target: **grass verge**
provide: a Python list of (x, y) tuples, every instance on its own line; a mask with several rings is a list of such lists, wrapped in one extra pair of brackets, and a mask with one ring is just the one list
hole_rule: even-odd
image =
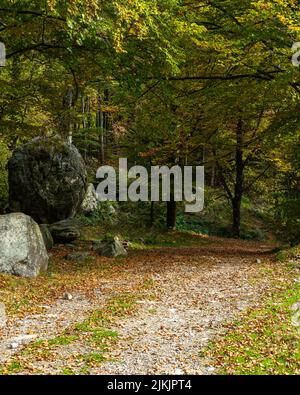
[(274, 292), (270, 298), (258, 308), (250, 309), (243, 316), (240, 321), (230, 325), (225, 336), (215, 341), (211, 342), (201, 356), (209, 360), (210, 365), (215, 366), (217, 374), (246, 375), (295, 375), (300, 373), (300, 327), (295, 326), (295, 321), (299, 320), (300, 311), (298, 314), (298, 318), (294, 315), (297, 313), (290, 308), (300, 300), (300, 284), (292, 279), (288, 280), (283, 289)]
[[(5, 364), (0, 367), (0, 375), (23, 374), (40, 374), (39, 366), (41, 362), (48, 364), (54, 374), (72, 375), (73, 374), (89, 374), (91, 368), (95, 368), (105, 361), (109, 360), (109, 352), (118, 341), (118, 333), (111, 329), (115, 321), (123, 317), (132, 315), (137, 307), (136, 300), (140, 298), (151, 297), (148, 292), (152, 285), (147, 278), (142, 285), (133, 293), (123, 293), (109, 299), (103, 308), (92, 312), (86, 319), (71, 326), (58, 336), (54, 338), (46, 340), (38, 340), (24, 347), (21, 351)], [(61, 357), (68, 348), (67, 356)], [(77, 351), (80, 348), (81, 352)]]

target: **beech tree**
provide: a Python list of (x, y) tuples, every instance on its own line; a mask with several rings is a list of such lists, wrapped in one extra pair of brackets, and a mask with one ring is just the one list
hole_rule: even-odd
[[(124, 153), (134, 161), (172, 165), (205, 165), (210, 184), (222, 187), (232, 206), (232, 231), (235, 236), (240, 236), (241, 204), (244, 196), (277, 167), (273, 163), (279, 160), (281, 149), (285, 152), (293, 151), (291, 135), (283, 136), (283, 131), (296, 132), (300, 89), (299, 69), (293, 66), (291, 49), (298, 36), (298, 3), (294, 0), (257, 1), (219, 0), (194, 1), (190, 0), (117, 0), (109, 1), (23, 0), (19, 1), (3, 0), (0, 7), (0, 41), (6, 45), (7, 66), (0, 68), (0, 142), (11, 150), (18, 144), (37, 135), (60, 133), (65, 139), (77, 134), (80, 146), (82, 139), (97, 143), (97, 157), (103, 162), (108, 159), (109, 144), (116, 144), (107, 140), (107, 130), (104, 126), (104, 109), (115, 117), (110, 127), (117, 137), (116, 149), (119, 156)], [(168, 226), (174, 227), (176, 215), (175, 203), (169, 202)], [(269, 142), (276, 140), (280, 146), (276, 151)], [(85, 97), (88, 103), (83, 111), (82, 103)], [(291, 155), (290, 166), (295, 160)], [(107, 91), (109, 98), (104, 101)], [(298, 176), (290, 173), (293, 179)]]

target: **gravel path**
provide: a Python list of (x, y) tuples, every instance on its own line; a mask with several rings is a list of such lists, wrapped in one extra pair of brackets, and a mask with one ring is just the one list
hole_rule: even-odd
[[(51, 338), (75, 321), (81, 322), (93, 309), (101, 307), (109, 297), (123, 290), (134, 293), (137, 286), (147, 279), (152, 279), (153, 285), (149, 290), (149, 297), (137, 301), (138, 307), (134, 314), (117, 320), (111, 329), (118, 333), (119, 340), (106, 356), (108, 360), (97, 366), (90, 368), (89, 373), (94, 374), (213, 374), (213, 368), (204, 360), (199, 357), (200, 352), (210, 339), (220, 335), (225, 329), (225, 324), (232, 320), (247, 307), (255, 305), (268, 288), (268, 277), (265, 270), (280, 264), (273, 262), (270, 245), (225, 239), (215, 239), (207, 246), (184, 248), (169, 248), (131, 252), (126, 260), (124, 267), (120, 268), (115, 284), (102, 284), (99, 278), (99, 287), (95, 289), (96, 299), (90, 300), (75, 294), (72, 301), (58, 301), (43, 314), (36, 317), (32, 316), (10, 321), (7, 331), (0, 341), (0, 363), (17, 351), (9, 348), (15, 337), (31, 334), (32, 338), (25, 339), (25, 343), (42, 338)], [(62, 368), (68, 366), (64, 357), (91, 352), (91, 347), (83, 343), (57, 347), (55, 360), (38, 360), (39, 370), (46, 374), (60, 373)], [(76, 372), (76, 366), (72, 365), (72, 370)]]
[[(135, 317), (130, 317), (118, 322), (115, 328), (121, 339), (118, 349), (111, 353), (111, 357), (117, 361), (104, 363), (100, 369), (94, 369), (93, 374), (206, 374), (213, 373), (213, 368), (199, 357), (200, 350), (207, 345), (208, 341), (224, 331), (224, 323), (232, 320), (239, 313), (260, 299), (261, 295), (267, 287), (268, 278), (257, 267), (268, 263), (271, 256), (266, 252), (271, 248), (267, 246), (228, 240), (225, 245), (208, 248), (177, 249), (153, 251), (148, 257), (150, 263), (148, 268), (154, 271), (152, 277), (156, 284), (155, 289), (156, 296), (155, 300), (139, 300), (140, 307)], [(258, 257), (263, 263), (257, 263)], [(158, 260), (162, 265), (157, 265)]]

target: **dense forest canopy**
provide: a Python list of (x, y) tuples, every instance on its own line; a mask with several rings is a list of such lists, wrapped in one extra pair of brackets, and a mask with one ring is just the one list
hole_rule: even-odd
[[(90, 0), (86, 1), (42, 0), (2, 0), (0, 7), (0, 41), (6, 45), (6, 66), (0, 68), (0, 208), (5, 209), (7, 199), (6, 162), (13, 148), (35, 136), (59, 134), (65, 138), (72, 138), (91, 167), (96, 163), (113, 163), (118, 156), (128, 157), (131, 162), (146, 165), (156, 164), (205, 165), (206, 184), (228, 199), (232, 212), (232, 231), (235, 236), (241, 235), (241, 209), (244, 199), (249, 199), (256, 204), (258, 198), (268, 205), (269, 216), (285, 233), (287, 240), (294, 242), (299, 239), (300, 217), (300, 134), (299, 121), (300, 69), (292, 63), (292, 45), (299, 40), (299, 3), (295, 0), (256, 1), (220, 0), (197, 1), (189, 0), (120, 0), (110, 1)], [(176, 218), (171, 218), (169, 225), (176, 226)]]

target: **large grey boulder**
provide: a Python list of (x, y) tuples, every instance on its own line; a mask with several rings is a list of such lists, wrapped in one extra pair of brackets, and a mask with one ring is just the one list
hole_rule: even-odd
[(67, 244), (71, 242), (80, 238), (81, 234), (81, 229), (82, 225), (81, 225), (80, 221), (79, 221), (75, 219), (71, 218), (49, 225), (49, 229), (55, 243), (63, 244)]
[(0, 272), (17, 275), (25, 277), (35, 277), (42, 271), (46, 271), (48, 264), (48, 257), (46, 249), (40, 229), (37, 223), (30, 217), (22, 213), (13, 213), (6, 215), (0, 216)]
[(11, 212), (23, 212), (29, 215), (38, 223), (52, 223), (69, 218), (74, 216), (80, 207), (84, 198), (87, 186), (87, 176), (84, 161), (75, 146), (55, 137), (50, 138), (46, 137), (39, 137), (18, 148), (14, 151), (8, 165), (9, 175), (9, 204)]

